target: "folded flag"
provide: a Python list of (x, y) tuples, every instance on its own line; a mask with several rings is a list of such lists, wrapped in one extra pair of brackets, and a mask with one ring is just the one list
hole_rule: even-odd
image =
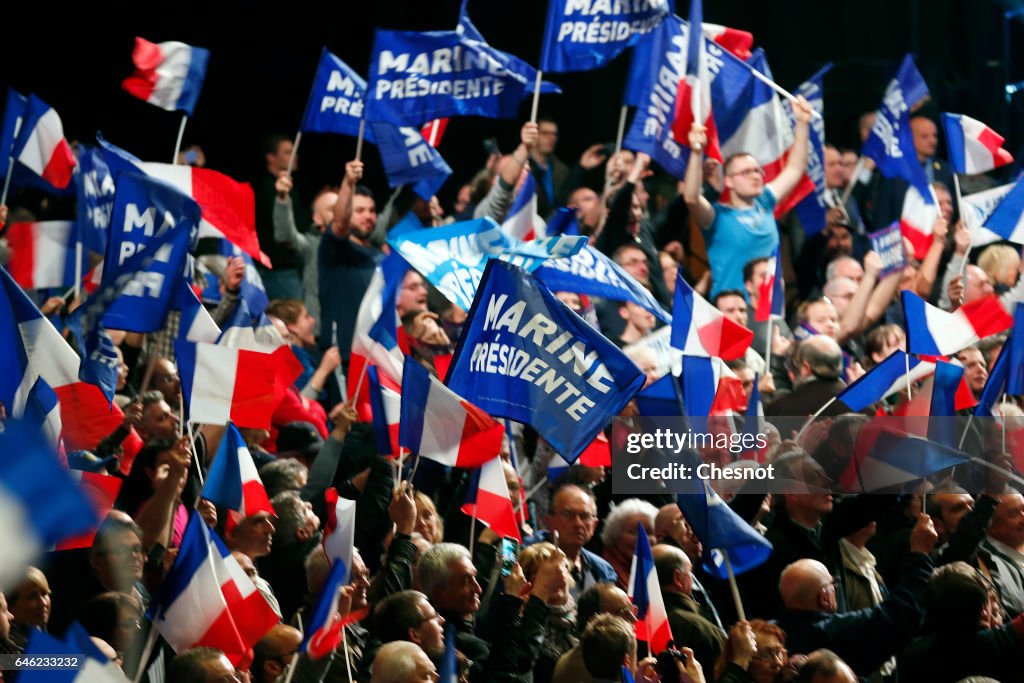
[(637, 641), (646, 641), (650, 655), (657, 655), (668, 647), (668, 643), (673, 640), (669, 622), (648, 536), (643, 524), (639, 523), (637, 527), (637, 538), (631, 566), (628, 595), (637, 609), (635, 629)]
[(692, 481), (695, 492), (678, 494), (677, 504), (704, 548), (704, 568), (711, 574), (722, 579), (727, 579), (729, 575), (725, 562), (726, 553), (733, 573), (737, 575), (762, 564), (769, 559), (773, 548), (771, 543), (754, 529), (724, 502), (706, 481)]
[(521, 544), (522, 538), (515, 514), (515, 508), (511, 499), (500, 456), (495, 455), (483, 464), (475, 474), (467, 496), (467, 501), (461, 506), (461, 511), (483, 523), (500, 536), (516, 538)]
[(846, 491), (867, 493), (921, 479), (939, 471), (965, 463), (970, 459), (968, 455), (953, 448), (896, 429), (880, 421), (871, 421), (862, 428), (854, 448), (854, 455), (846, 469), (840, 477), (838, 483)]
[[(961, 214), (965, 224), (971, 234), (971, 243), (973, 248), (978, 248), (1004, 239), (1002, 235), (996, 233), (985, 227), (994, 210), (1014, 187), (1016, 183), (1009, 183), (997, 187), (963, 196)], [(1021, 231), (1016, 237), (1012, 237), (1015, 226), (1016, 215), (1010, 225), (1010, 240), (1019, 243), (1024, 242), (1024, 223), (1021, 224)]]
[(684, 355), (722, 358), (726, 360), (733, 360), (743, 356), (753, 340), (753, 332), (729, 319), (700, 295), (693, 290), (680, 273), (677, 277), (677, 281), (674, 299), (671, 341), (672, 346), (682, 351)]
[(606, 425), (644, 385), (644, 374), (616, 347), (521, 268), (501, 260), (489, 259), (462, 333), (446, 379), (449, 389), (493, 416), (530, 424), (560, 453), (574, 461)]
[(236, 666), (246, 658), (250, 649), (280, 620), (217, 535), (208, 528), (200, 515), (193, 513), (184, 532), (176, 559), (146, 612), (154, 627), (177, 654), (196, 645), (220, 649)]
[(766, 275), (758, 285), (758, 300), (753, 319), (757, 322), (767, 322), (772, 316), (781, 317), (785, 315), (785, 288), (782, 270), (782, 260), (780, 256), (779, 246), (776, 246), (771, 256), (768, 260)]
[[(861, 412), (875, 402), (879, 402), (906, 388), (908, 382), (912, 384), (926, 377), (934, 371), (935, 364), (912, 356), (908, 359), (907, 354), (900, 350), (895, 350), (884, 360), (847, 387), (836, 396), (836, 400), (841, 401), (853, 412)], [(907, 369), (909, 364), (909, 375)]]
[(377, 366), (370, 366), (367, 370), (367, 379), (370, 389), (369, 397), (371, 406), (375, 440), (377, 448), (378, 455), (394, 457), (399, 456), (399, 428), (401, 416), (401, 386), (396, 383), (385, 374), (379, 372)]
[(914, 258), (919, 260), (924, 258), (932, 244), (934, 237), (934, 225), (940, 214), (938, 205), (933, 202), (931, 195), (922, 196), (916, 186), (910, 185), (906, 191), (900, 217), (900, 227), (902, 235), (911, 241), (914, 249)]
[(70, 184), (76, 161), (68, 143), (65, 138), (61, 121), (55, 110), (34, 95), (29, 95), (20, 129), (10, 154), (17, 161), (56, 189), (64, 189)]
[(308, 655), (314, 661), (329, 655), (342, 643), (343, 627), (348, 619), (340, 614), (339, 599), (349, 573), (349, 568), (344, 562), (335, 561), (332, 566), (312, 618), (306, 629), (300, 650)]
[(528, 241), (545, 235), (544, 222), (537, 213), (537, 198), (536, 183), (531, 172), (527, 173), (524, 181), (519, 189), (502, 225), (502, 230), (512, 238), (523, 241)]
[(984, 224), (988, 229), (1003, 239), (1019, 244), (1024, 244), (1024, 177), (1021, 177), (995, 208)]
[(8, 271), (18, 284), (26, 290), (37, 289), (67, 287), (74, 283), (74, 249), (70, 249), (73, 225), (70, 221), (15, 222), (8, 226), (5, 237), (11, 250), (11, 259), (7, 266)]
[[(358, 137), (363, 116), (366, 94), (366, 81), (344, 62), (324, 47), (300, 127), (301, 132), (313, 132), (341, 134)], [(363, 127), (364, 136), (368, 141), (373, 142), (369, 127)]]
[(345, 498), (339, 496), (335, 488), (331, 487), (325, 491), (327, 518), (324, 525), (323, 546), (326, 556), (330, 562), (341, 562), (347, 567), (350, 574), (353, 556), (356, 513), (356, 501)]
[(754, 39), (753, 35), (749, 32), (721, 25), (704, 22), (702, 26), (705, 37), (720, 45), (741, 60), (747, 60), (751, 55)]
[(401, 125), (391, 120), (367, 120), (366, 128), (371, 131), (377, 147), (389, 186), (393, 188), (409, 184), (421, 199), (428, 201), (438, 192), (452, 173), (451, 168), (440, 154), (423, 136), (419, 130), (414, 127)]
[(179, 325), (179, 335), (189, 342), (199, 342), (214, 343), (220, 338), (222, 333), (210, 314), (199, 300), (191, 286), (183, 278), (179, 281), (178, 298), (174, 306), (182, 312)]
[(204, 80), (209, 56), (208, 50), (173, 41), (154, 43), (136, 36), (132, 56), (135, 71), (123, 81), (122, 86), (125, 91), (138, 98), (168, 111), (183, 111), (191, 117)]
[(973, 174), (983, 173), (1014, 162), (1012, 155), (1002, 147), (1005, 139), (982, 122), (964, 115), (943, 112), (941, 116), (945, 132), (950, 164), (954, 173)]
[(245, 517), (261, 512), (275, 513), (258, 473), (253, 459), (242, 436), (235, 425), (229, 423), (227, 430), (219, 445), (201, 493), (201, 497), (229, 510), (228, 528), (233, 527)]
[(61, 541), (89, 531), (99, 522), (88, 498), (62, 465), (40, 431), (19, 420), (7, 419), (0, 435), (0, 452), (18, 456), (0, 458), (0, 506), (7, 512), (0, 517), (0, 588), (7, 590), (14, 587), (22, 578), (26, 567), (37, 562), (44, 551)]
[(904, 290), (901, 294), (907, 334), (907, 346), (910, 353), (928, 356), (949, 356), (975, 343), (984, 337), (1002, 332), (1012, 326), (1013, 318), (1006, 312), (997, 296), (993, 294), (971, 302), (962, 306), (952, 313), (947, 312), (929, 304), (912, 292)]
[(505, 427), (481, 410), (462, 398), (429, 373), (424, 367), (410, 357), (406, 357), (401, 390), (401, 417), (399, 431), (399, 445), (422, 457), (450, 466), (469, 468), (477, 467), (500, 454)]

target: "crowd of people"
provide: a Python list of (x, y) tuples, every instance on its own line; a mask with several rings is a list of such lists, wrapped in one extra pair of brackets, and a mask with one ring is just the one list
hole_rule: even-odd
[[(1000, 467), (875, 494), (792, 493), (727, 495), (735, 509), (773, 544), (769, 561), (737, 578), (745, 613), (741, 618), (729, 586), (704, 569), (708, 555), (671, 494), (628, 497), (614, 493), (605, 468), (574, 465), (556, 478), (548, 477), (552, 448), (529, 426), (515, 425), (503, 445), (504, 472), (524, 541), (515, 564), (502, 563), (502, 537), (460, 512), (471, 473), (425, 460), (398, 480), (391, 462), (377, 454), (371, 425), (360, 420), (338, 380), (348, 368), (359, 303), (386, 251), (387, 231), (411, 213), (426, 227), (486, 216), (502, 224), (525, 177), (533, 174), (540, 217), (571, 206), (581, 234), (643, 285), (670, 312), (679, 276), (731, 320), (754, 331), (754, 341), (741, 359), (729, 363), (749, 395), (756, 381), (768, 416), (808, 416), (907, 342), (899, 294), (909, 290), (948, 311), (995, 293), (1010, 313), (1024, 295), (1024, 269), (1017, 246), (998, 244), (971, 250), (971, 235), (952, 201), (950, 169), (938, 154), (937, 124), (920, 111), (911, 119), (915, 150), (941, 204), (931, 244), (922, 250), (906, 240), (907, 266), (887, 275), (866, 235), (899, 219), (907, 182), (883, 177), (853, 151), (828, 145), (823, 149), (828, 208), (824, 231), (808, 236), (794, 213), (776, 219), (774, 209), (795, 188), (807, 165), (810, 106), (795, 100), (795, 141), (785, 166), (769, 182), (754, 156), (738, 153), (719, 163), (705, 159), (706, 131), (696, 124), (689, 135), (690, 161), (685, 179), (665, 178), (644, 155), (592, 145), (571, 166), (558, 158), (558, 122), (544, 116), (524, 124), (514, 152), (492, 155), (446, 209), (401, 187), (387, 198), (361, 184), (365, 161), (348, 161), (341, 184), (303, 198), (292, 182), (292, 141), (276, 135), (266, 139), (266, 170), (254, 183), (258, 240), (274, 267), (256, 266), (270, 302), (265, 312), (304, 369), (275, 411), (270, 430), (240, 430), (274, 509), (230, 521), (228, 511), (200, 498), (201, 481), (226, 430), (197, 424), (194, 438), (179, 436), (184, 409), (172, 342), (178, 322), (172, 312), (166, 331), (148, 335), (112, 332), (120, 361), (116, 398), (124, 422), (87, 452), (67, 454), (72, 466), (108, 472), (125, 480), (115, 505), (99, 526), (90, 549), (50, 552), (0, 599), (0, 653), (23, 653), (34, 629), (61, 634), (75, 619), (126, 673), (150, 681), (364, 681), (394, 683), (436, 680), (448, 640), (454, 637), (459, 681), (618, 682), (624, 667), (639, 680), (805, 682), (901, 681), (1022, 680), (1024, 660), (1024, 499), (1012, 476), (1022, 459), (998, 439), (982, 439), (984, 455)], [(233, 557), (281, 619), (239, 664), (208, 646), (177, 652), (161, 645), (140, 662), (150, 627), (145, 612), (174, 560), (190, 514), (197, 514), (222, 537)], [(344, 645), (314, 661), (299, 647), (330, 569), (322, 544), (328, 486), (356, 502), (355, 555), (339, 605), (346, 618)], [(411, 356), (433, 371), (457, 343), (467, 313), (443, 298), (418, 272), (409, 270), (395, 301)], [(834, 405), (826, 429), (776, 441), (765, 461), (829, 488), (865, 420)], [(666, 364), (646, 343), (661, 323), (640, 305), (558, 291), (557, 296), (621, 348), (654, 381)], [(627, 592), (639, 525), (650, 536), (656, 573), (679, 657), (656, 661), (634, 628), (639, 615)], [(232, 317), (248, 266), (240, 258), (200, 259), (199, 277), (219, 282), (219, 301), (208, 305), (218, 325)], [(769, 325), (752, 320), (773, 253), (781, 243), (787, 315)], [(1004, 334), (958, 352), (971, 391), (977, 398), (1004, 343)], [(5, 223), (30, 220), (40, 208), (14, 193)], [(37, 294), (41, 310), (60, 327), (66, 300)], [(1012, 397), (997, 408), (1006, 417), (1023, 415)], [(907, 398), (901, 393), (880, 407), (891, 413)], [(0, 260), (20, 258), (4, 246)]]

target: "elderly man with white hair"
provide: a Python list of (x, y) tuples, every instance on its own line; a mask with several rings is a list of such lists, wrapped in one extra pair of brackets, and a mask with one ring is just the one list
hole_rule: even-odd
[(649, 538), (654, 538), (654, 522), (659, 510), (648, 502), (634, 498), (623, 501), (611, 509), (605, 521), (601, 536), (603, 547), (602, 557), (610, 563), (615, 570), (617, 577), (616, 583), (622, 590), (627, 590), (634, 551), (638, 534), (638, 525), (642, 524)]
[(429, 683), (437, 680), (437, 669), (423, 650), (416, 644), (406, 641), (394, 641), (381, 647), (372, 665), (370, 683)]

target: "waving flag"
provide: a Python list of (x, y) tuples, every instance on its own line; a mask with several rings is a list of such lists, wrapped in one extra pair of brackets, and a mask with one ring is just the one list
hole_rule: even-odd
[(367, 370), (367, 380), (369, 384), (369, 396), (372, 413), (372, 422), (378, 455), (396, 457), (399, 453), (399, 428), (401, 417), (401, 387), (384, 374), (379, 373), (377, 366), (370, 366)]
[(0, 452), (18, 457), (0, 457), (0, 505), (8, 512), (0, 517), (0, 586), (6, 590), (14, 587), (22, 578), (25, 567), (38, 561), (43, 552), (58, 542), (86, 532), (98, 522), (89, 499), (73, 480), (41, 433), (19, 420), (8, 419), (0, 433)]
[(502, 229), (508, 236), (521, 241), (527, 241), (544, 236), (544, 222), (537, 213), (537, 200), (536, 183), (531, 173), (526, 173), (524, 182), (516, 195), (513, 203), (502, 225)]
[(26, 290), (65, 287), (74, 283), (74, 248), (69, 249), (73, 227), (70, 221), (15, 222), (10, 224), (5, 234), (11, 253), (11, 259), (6, 267), (17, 283)]
[(490, 414), (530, 424), (560, 453), (574, 461), (615, 414), (639, 391), (645, 380), (642, 372), (620, 351), (525, 271), (504, 261), (490, 259), (485, 269), (446, 380), (450, 389)]
[(516, 518), (514, 505), (509, 492), (500, 456), (495, 455), (481, 465), (480, 469), (475, 472), (466, 497), (466, 501), (460, 508), (463, 513), (479, 520), (500, 536), (514, 537), (522, 544), (522, 538)]
[(122, 82), (123, 89), (135, 97), (168, 111), (182, 111), (191, 117), (202, 86), (210, 51), (175, 41), (154, 43), (136, 36), (132, 57), (135, 71)]
[(742, 387), (742, 383), (722, 359), (693, 356), (684, 356), (681, 379), (682, 399), (687, 415), (691, 417), (728, 416), (745, 412), (748, 403)]
[[(1014, 187), (1015, 183), (1009, 183), (984, 191), (970, 194), (962, 197), (961, 213), (963, 220), (971, 235), (971, 243), (974, 249), (1005, 239), (1002, 236), (985, 227), (994, 210)], [(1024, 222), (1022, 222), (1020, 231), (1016, 237), (1012, 237), (1016, 216), (1009, 224), (1011, 236), (1009, 240), (1024, 244)], [(1024, 211), (1024, 205), (1020, 208)]]
[(910, 240), (914, 248), (914, 258), (922, 260), (934, 241), (934, 224), (940, 216), (939, 207), (932, 200), (931, 193), (922, 196), (916, 187), (912, 185), (905, 192), (900, 221), (900, 227), (902, 235)]
[[(906, 388), (907, 384), (916, 382), (926, 377), (934, 371), (935, 363), (921, 360), (912, 356), (908, 359), (907, 354), (900, 350), (895, 350), (884, 360), (847, 387), (835, 397), (842, 402), (853, 412), (860, 412), (874, 403), (879, 402)], [(909, 363), (909, 376), (907, 371)]]
[(668, 644), (673, 638), (647, 533), (643, 525), (638, 523), (636, 544), (632, 562), (629, 583), (629, 597), (637, 609), (637, 620), (635, 627), (637, 640), (647, 642), (649, 652), (653, 657), (667, 648)]
[(712, 113), (711, 79), (703, 32), (693, 28), (703, 26), (702, 0), (691, 0), (689, 16), (685, 63), (685, 75), (679, 84), (676, 102), (675, 119), (672, 125), (673, 135), (677, 141), (686, 142), (693, 124), (698, 122), (705, 127), (707, 141), (705, 151), (706, 155), (719, 161), (723, 160), (715, 118)]
[(539, 68), (546, 72), (564, 72), (592, 70), (609, 62), (625, 49), (636, 43), (640, 36), (654, 29), (671, 12), (669, 0), (643, 0), (633, 3), (578, 2), (574, 0), (552, 0), (549, 4)]
[(93, 544), (99, 524), (110, 512), (119, 493), (124, 480), (119, 477), (109, 475), (104, 472), (90, 472), (74, 469), (67, 470), (72, 479), (77, 481), (81, 490), (88, 495), (97, 521), (93, 527), (82, 533), (59, 542), (55, 547), (56, 550), (68, 550), (82, 548), (90, 548)]
[(987, 336), (1005, 331), (1013, 325), (1013, 319), (1005, 310), (995, 294), (971, 302), (950, 313), (929, 304), (912, 292), (902, 291), (901, 296), (906, 325), (908, 352), (928, 356), (951, 355)]
[(241, 427), (268, 428), (276, 405), (273, 394), (267, 389), (276, 385), (277, 360), (271, 354), (204, 343), (192, 343), (178, 339), (175, 347), (183, 393), (188, 406), (190, 419), (197, 423), (226, 425), (230, 421)]
[(983, 123), (967, 116), (961, 114), (941, 113), (945, 132), (950, 164), (955, 173), (976, 174), (986, 172), (1013, 162), (1013, 157), (1002, 146), (1006, 139)]
[(226, 269), (228, 257), (241, 258), (245, 265), (244, 277), (240, 285), (239, 299), (245, 302), (250, 312), (257, 317), (264, 312), (269, 303), (264, 284), (252, 258), (238, 247), (225, 239), (205, 238), (200, 240), (198, 249), (201, 255), (197, 258), (209, 273), (207, 277), (207, 286), (200, 295), (205, 302), (216, 303), (221, 300), (220, 281)]
[(61, 451), (60, 437), (62, 426), (59, 403), (56, 392), (40, 377), (30, 391), (28, 401), (21, 417), (29, 425), (40, 430), (46, 437), (55, 450)]
[(228, 525), (233, 527), (245, 517), (261, 512), (275, 513), (257, 471), (255, 464), (242, 436), (236, 427), (229, 423), (227, 430), (219, 445), (200, 497), (229, 509)]
[(673, 347), (680, 349), (685, 355), (719, 357), (725, 360), (731, 360), (742, 357), (751, 344), (753, 337), (752, 331), (728, 319), (718, 310), (693, 290), (680, 273), (677, 278), (674, 300), (671, 342)]
[(894, 429), (891, 425), (869, 422), (861, 430), (854, 449), (854, 455), (846, 469), (840, 477), (838, 483), (846, 491), (867, 493), (921, 479), (939, 471), (963, 464), (969, 460), (969, 455), (950, 447)]
[(541, 264), (534, 273), (535, 277), (553, 292), (567, 291), (596, 296), (615, 301), (626, 301), (634, 303), (650, 312), (661, 321), (671, 323), (672, 317), (644, 286), (612, 260), (590, 245), (586, 245), (581, 251), (569, 257), (548, 260)]
[(862, 154), (874, 160), (883, 176), (891, 178), (896, 177), (905, 179), (918, 191), (927, 203), (931, 203), (931, 194), (927, 178), (920, 164), (914, 147), (909, 118), (909, 110), (929, 94), (927, 86), (914, 64), (911, 55), (906, 55), (896, 75), (887, 86), (882, 104), (876, 113), (874, 125), (862, 149)]
[(179, 336), (190, 342), (198, 342), (215, 343), (221, 335), (221, 331), (203, 305), (197, 298), (193, 289), (182, 279), (179, 283), (177, 307), (181, 312), (181, 317), (179, 325)]
[[(301, 132), (333, 133), (354, 136), (359, 135), (360, 123), (363, 117), (366, 97), (366, 81), (335, 55), (324, 47), (300, 127)], [(364, 128), (364, 138), (370, 129)], [(368, 141), (373, 142), (372, 137), (367, 137)]]
[(974, 412), (975, 417), (993, 417), (992, 408), (999, 403), (1004, 393), (1015, 396), (1024, 395), (1024, 306), (1018, 305), (1015, 310), (1014, 323), (1011, 333), (1000, 352), (983, 389)]
[(23, 655), (31, 660), (47, 658), (63, 658), (67, 661), (77, 662), (77, 667), (59, 670), (41, 668), (37, 669), (29, 668), (19, 673), (18, 680), (22, 683), (126, 683), (127, 679), (119, 666), (107, 658), (96, 646), (78, 622), (73, 622), (64, 641), (38, 629), (31, 629)]
[(641, 415), (648, 416), (682, 416), (685, 412), (682, 402), (682, 389), (678, 378), (669, 373), (654, 382), (641, 391), (636, 397), (636, 403)]
[(478, 467), (500, 453), (504, 427), (481, 410), (459, 396), (434, 377), (414, 359), (406, 357), (403, 373), (399, 444), (412, 452), (445, 465), (467, 468)]
[(55, 110), (34, 95), (29, 95), (20, 129), (10, 153), (17, 161), (56, 189), (65, 189), (71, 181), (76, 161), (68, 143), (65, 138), (61, 121)]
[(733, 574), (737, 575), (759, 566), (769, 559), (773, 548), (771, 543), (755, 530), (729, 507), (705, 481), (695, 481), (691, 483), (697, 490), (693, 493), (678, 494), (677, 504), (704, 548), (704, 568), (711, 574), (722, 579), (728, 579), (728, 574), (723, 553), (727, 552)]
[(74, 176), (77, 201), (76, 222), (75, 231), (85, 248), (97, 254), (105, 254), (107, 238), (113, 206), (115, 187), (114, 181), (101, 149), (79, 143), (78, 148), (78, 171)]
[(341, 644), (343, 635), (343, 628), (348, 619), (339, 613), (339, 598), (349, 573), (349, 567), (343, 562), (335, 561), (325, 584), (312, 619), (305, 630), (304, 639), (300, 649), (315, 661), (327, 656)]
[(1002, 199), (984, 223), (987, 228), (1001, 238), (1019, 244), (1024, 244), (1024, 177), (1022, 177)]
[(588, 241), (586, 237), (560, 236), (525, 242), (511, 238), (490, 218), (485, 217), (426, 230), (414, 231), (390, 237), (388, 243), (449, 300), (467, 311), (472, 304), (478, 283), (489, 259), (503, 259), (529, 271), (537, 270), (548, 258), (562, 258), (574, 255), (584, 248)]
[[(534, 93), (537, 71), (523, 60), (514, 55), (491, 48), (491, 53), (508, 71), (522, 75), (526, 80), (526, 93)], [(468, 40), (486, 44), (486, 40), (469, 18), (467, 9), (468, 0), (461, 0), (459, 22), (455, 30), (460, 33)], [(541, 94), (561, 94), (562, 90), (556, 85), (546, 81), (541, 81)]]
[(20, 417), (29, 397), (29, 393), (40, 377), (54, 390), (78, 383), (80, 359), (48, 319), (43, 316), (6, 269), (0, 268), (0, 337), (5, 341), (0, 346), (0, 400), (12, 417)]
[(754, 38), (751, 33), (737, 29), (717, 24), (712, 24), (705, 22), (702, 26), (705, 37), (720, 45), (741, 60), (747, 60), (751, 55)]
[(928, 421), (928, 439), (951, 448), (955, 446), (956, 426), (954, 420), (945, 418), (953, 418), (956, 414), (957, 394), (963, 382), (964, 369), (961, 365), (939, 361), (936, 365), (931, 394), (929, 414), (932, 419)]
[[(806, 176), (814, 185), (814, 190), (794, 207), (806, 235), (815, 235), (825, 228), (825, 217), (828, 207), (825, 197), (826, 189), (824, 171), (824, 146), (825, 138), (822, 78), (833, 67), (832, 63), (828, 63), (797, 88), (796, 94), (804, 96), (821, 117), (812, 117), (809, 131), (810, 135)], [(793, 116), (790, 108), (789, 117)]]
[(211, 532), (198, 514), (192, 513), (182, 539), (177, 557), (150, 605), (147, 614), (154, 627), (174, 650), (179, 653), (191, 647), (205, 646), (220, 649), (236, 666), (246, 658), (248, 651), (280, 620), (216, 534)]
[(21, 129), (29, 99), (12, 88), (8, 88), (5, 104), (4, 115), (0, 129), (0, 158), (3, 162), (0, 166), (0, 176), (6, 178), (8, 161)]
[(782, 262), (778, 244), (768, 260), (768, 273), (762, 282), (758, 283), (758, 300), (753, 319), (758, 322), (767, 322), (772, 316), (785, 317), (785, 288), (782, 270)]
[(416, 128), (395, 123), (389, 120), (367, 120), (367, 127), (372, 133), (379, 151), (386, 176), (390, 187), (395, 188), (402, 185), (411, 185), (418, 196), (427, 202), (440, 189), (451, 174), (452, 170), (438, 152), (423, 136)]
[(524, 94), (527, 80), (525, 75), (512, 70), (514, 63), (499, 57), (496, 51), (484, 42), (467, 38), (462, 31), (413, 32), (376, 29), (371, 55), (366, 116), (368, 121), (383, 119), (418, 125), (444, 117), (474, 115), (495, 118), (514, 118)]
[(323, 547), (329, 561), (344, 563), (350, 574), (354, 547), (354, 540), (356, 513), (356, 501), (345, 498), (339, 496), (335, 488), (329, 487), (325, 493), (327, 511), (328, 515), (324, 526)]
[[(744, 443), (752, 443), (756, 444), (765, 433), (766, 427), (764, 416), (764, 411), (759, 388), (759, 375), (755, 373), (754, 380), (745, 415), (743, 426)], [(753, 459), (760, 463), (764, 462), (765, 449), (755, 446), (746, 452), (751, 453)]]

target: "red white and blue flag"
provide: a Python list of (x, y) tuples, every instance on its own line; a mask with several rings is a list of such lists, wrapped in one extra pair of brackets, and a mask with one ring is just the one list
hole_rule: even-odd
[(502, 225), (503, 232), (510, 237), (523, 241), (528, 241), (536, 238), (545, 236), (544, 222), (537, 213), (537, 198), (536, 183), (531, 173), (527, 173), (524, 180)]
[(985, 337), (1005, 331), (1013, 325), (1013, 319), (1003, 307), (998, 297), (994, 294), (965, 304), (952, 313), (944, 311), (928, 303), (912, 292), (903, 291), (901, 295), (906, 327), (908, 352), (926, 356), (950, 356)]
[(657, 573), (654, 565), (653, 556), (647, 533), (642, 524), (637, 524), (637, 539), (630, 574), (628, 595), (637, 609), (637, 621), (635, 625), (636, 639), (647, 643), (650, 655), (656, 655), (664, 650), (673, 639)]
[(1013, 162), (1013, 156), (1001, 147), (1006, 139), (980, 121), (964, 115), (943, 112), (941, 116), (945, 131), (950, 164), (954, 172), (966, 174), (984, 173)]
[(854, 454), (838, 481), (843, 490), (853, 492), (872, 492), (924, 478), (932, 474), (967, 462), (969, 456), (958, 450), (895, 428), (884, 420), (867, 422), (859, 434), (854, 449)]
[(704, 22), (702, 25), (704, 36), (721, 46), (741, 60), (747, 60), (751, 55), (754, 39), (753, 35), (749, 32), (722, 25)]
[(182, 280), (179, 286), (177, 307), (181, 312), (179, 328), (179, 335), (190, 342), (216, 343), (221, 336), (222, 332), (210, 314), (199, 300), (192, 288), (186, 281)]
[(690, 5), (685, 62), (686, 68), (684, 77), (679, 82), (675, 108), (675, 119), (672, 125), (673, 135), (677, 141), (687, 145), (689, 133), (694, 122), (700, 123), (706, 127), (707, 142), (705, 150), (706, 155), (719, 161), (723, 160), (715, 119), (712, 114), (711, 83), (712, 76), (709, 72), (703, 32), (691, 29), (696, 26), (702, 26), (702, 0), (692, 0)]
[(195, 646), (212, 647), (222, 651), (233, 664), (237, 665), (247, 658), (250, 649), (280, 620), (218, 536), (210, 531), (200, 516), (193, 512), (184, 533), (177, 557), (149, 608), (147, 615), (159, 633), (177, 654)]
[(304, 638), (301, 648), (312, 660), (318, 660), (328, 655), (342, 643), (344, 625), (363, 619), (367, 612), (363, 610), (342, 615), (339, 608), (340, 593), (351, 574), (352, 560), (354, 549), (355, 501), (339, 497), (333, 486), (325, 492), (328, 515), (324, 531), (323, 548), (331, 564), (331, 569)]
[(136, 36), (132, 56), (135, 71), (123, 81), (122, 86), (125, 91), (138, 98), (168, 111), (183, 111), (191, 117), (202, 86), (209, 57), (209, 50), (174, 41), (154, 43)]
[(264, 429), (270, 427), (272, 414), (277, 404), (268, 388), (276, 385), (278, 363), (272, 354), (205, 343), (193, 343), (179, 339), (174, 345), (180, 373), (184, 397), (189, 408), (190, 419), (196, 423), (225, 425), (230, 421), (238, 426)]
[(940, 214), (938, 205), (933, 202), (930, 194), (926, 197), (921, 195), (916, 186), (910, 185), (906, 191), (900, 219), (900, 227), (902, 235), (912, 243), (914, 250), (914, 258), (920, 260), (924, 258), (932, 244), (934, 237), (934, 225)]
[(17, 283), (26, 290), (50, 288), (67, 287), (74, 283), (74, 250), (71, 246), (73, 224), (69, 221), (43, 221), (39, 222), (22, 222), (10, 224), (5, 234), (12, 256), (6, 267)]
[(401, 416), (399, 432), (399, 444), (413, 453), (448, 466), (468, 468), (478, 467), (499, 454), (504, 433), (504, 426), (448, 388), (414, 360), (406, 358), (401, 393)]
[(514, 505), (509, 492), (500, 456), (496, 455), (482, 465), (474, 477), (467, 495), (467, 501), (461, 507), (462, 512), (479, 520), (500, 536), (514, 537), (522, 543), (522, 538), (516, 518)]
[(993, 417), (993, 409), (1006, 393), (1013, 396), (1024, 395), (1024, 306), (1018, 305), (1015, 310), (1014, 326), (991, 371), (979, 398), (974, 414), (980, 417)]
[(330, 562), (341, 561), (351, 571), (354, 546), (354, 538), (356, 514), (356, 501), (345, 498), (339, 496), (335, 488), (331, 487), (325, 491), (327, 518), (324, 525), (323, 544), (324, 552)]
[[(759, 387), (759, 375), (755, 374), (754, 381), (747, 407), (743, 424), (744, 443), (756, 443), (766, 433), (766, 427), (763, 404), (761, 398)], [(758, 463), (763, 463), (766, 450), (755, 446), (746, 451)]]
[(671, 345), (689, 356), (717, 357), (726, 360), (733, 360), (743, 356), (753, 340), (752, 331), (732, 321), (700, 295), (698, 295), (679, 273), (675, 290), (671, 336)]
[(758, 322), (767, 322), (772, 316), (783, 317), (785, 313), (785, 290), (779, 246), (777, 245), (768, 260), (766, 277), (758, 285), (758, 300), (753, 319)]
[(259, 476), (253, 459), (242, 436), (235, 425), (229, 423), (228, 428), (220, 443), (201, 494), (206, 499), (228, 509), (229, 513), (227, 521), (229, 530), (245, 517), (261, 512), (275, 513), (263, 484)]
[(685, 493), (677, 495), (677, 504), (704, 548), (704, 568), (711, 574), (722, 579), (729, 579), (729, 572), (726, 563), (726, 553), (734, 575), (738, 575), (765, 563), (772, 554), (773, 545), (726, 504), (711, 487), (707, 481), (690, 480), (688, 486), (693, 488), (693, 493)]
[(76, 160), (64, 135), (62, 123), (56, 111), (34, 95), (29, 95), (23, 119), (11, 153), (14, 159), (55, 188), (62, 189), (67, 187), (71, 181)]
[(901, 350), (895, 350), (885, 359), (843, 390), (836, 398), (847, 406), (851, 412), (860, 412), (872, 404), (883, 400), (902, 390), (907, 386), (925, 378), (934, 371), (934, 363), (922, 360), (912, 356), (908, 358), (906, 353)]
[(401, 416), (401, 386), (393, 381), (385, 374), (379, 372), (377, 366), (370, 366), (367, 370), (367, 380), (369, 384), (370, 398), (373, 420), (374, 433), (378, 454), (384, 456), (397, 457), (399, 453), (399, 427)]
[(1005, 195), (984, 222), (985, 227), (1000, 238), (1019, 244), (1024, 244), (1024, 177), (1021, 177)]

